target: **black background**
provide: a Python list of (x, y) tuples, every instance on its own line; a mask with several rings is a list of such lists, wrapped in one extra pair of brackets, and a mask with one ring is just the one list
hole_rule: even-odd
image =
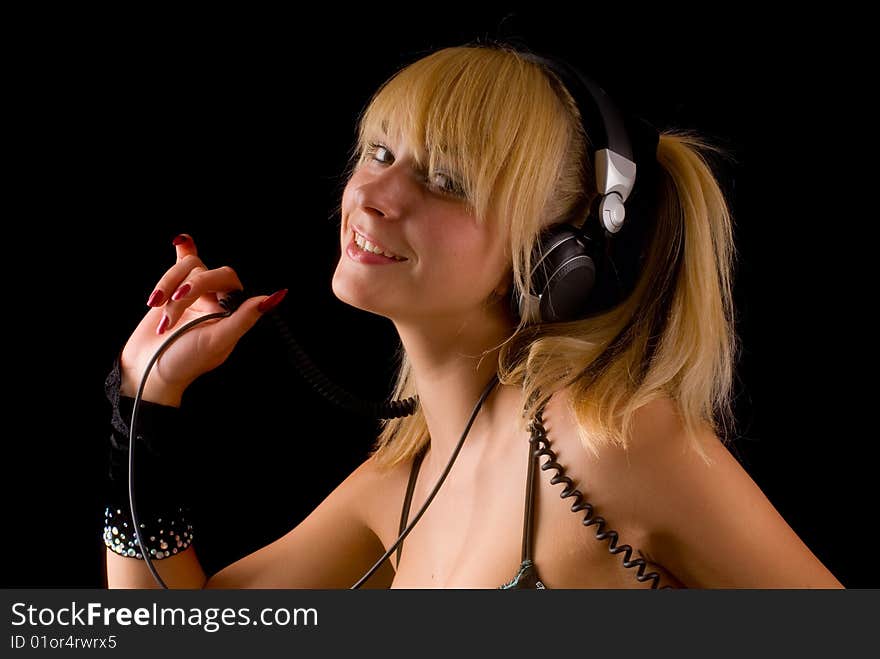
[[(348, 307), (334, 297), (329, 284), (340, 251), (334, 211), (358, 114), (376, 87), (399, 67), (438, 47), (492, 37), (519, 36), (538, 50), (552, 50), (592, 73), (613, 97), (662, 128), (693, 128), (731, 153), (731, 160), (715, 162), (734, 211), (739, 257), (735, 292), (743, 350), (737, 372), (738, 452), (747, 471), (815, 554), (849, 587), (877, 587), (879, 578), (853, 546), (873, 505), (872, 487), (855, 473), (870, 460), (850, 372), (868, 365), (840, 356), (863, 314), (849, 311), (850, 253), (835, 249), (842, 237), (830, 224), (829, 209), (853, 203), (850, 196), (833, 193), (838, 142), (826, 136), (850, 131), (848, 75), (857, 70), (859, 58), (828, 41), (831, 25), (728, 14), (633, 16), (633, 10), (580, 9), (574, 16), (550, 9), (456, 11), (432, 4), (397, 13), (386, 7), (316, 12), (311, 18), (254, 14), (41, 16), (22, 21), (10, 62), (8, 136), (14, 144), (7, 223), (7, 291), (19, 303), (7, 309), (7, 329), (16, 339), (9, 349), (4, 507), (9, 538), (4, 547), (5, 587), (99, 587), (103, 584), (102, 497), (108, 407), (103, 397), (103, 377), (145, 309), (146, 297), (174, 257), (171, 238), (188, 231), (208, 266), (231, 265), (254, 291), (291, 290), (281, 309), (310, 355), (337, 381), (364, 398), (382, 398), (389, 387), (397, 339), (391, 322)], [(199, 380), (183, 400), (201, 425), (195, 446), (203, 453), (201, 470), (178, 475), (198, 485), (199, 554), (208, 573), (264, 545), (295, 525), (364, 458), (378, 427), (375, 421), (354, 418), (323, 401), (290, 369), (271, 327), (256, 326), (223, 367)]]

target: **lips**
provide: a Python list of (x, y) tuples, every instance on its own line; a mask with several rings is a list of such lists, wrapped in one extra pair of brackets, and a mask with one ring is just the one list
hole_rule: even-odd
[(353, 235), (345, 251), (349, 259), (362, 264), (371, 265), (384, 265), (388, 266), (395, 265), (401, 265), (408, 262), (406, 259), (402, 260), (386, 257), (386, 256), (361, 249), (356, 243)]
[(401, 256), (396, 252), (363, 231), (358, 227), (352, 226), (353, 239), (355, 243), (359, 248), (368, 253), (386, 257), (398, 261), (407, 261), (406, 257)]

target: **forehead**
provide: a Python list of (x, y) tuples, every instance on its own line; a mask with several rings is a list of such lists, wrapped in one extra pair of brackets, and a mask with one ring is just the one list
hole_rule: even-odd
[(420, 60), (399, 72), (385, 83), (376, 93), (362, 115), (360, 123), (361, 143), (368, 136), (386, 136), (405, 143), (419, 159), (440, 157), (457, 160), (480, 158), (485, 149), (492, 150), (501, 143), (493, 137), (493, 127), (503, 126), (506, 121), (499, 121), (497, 97), (493, 102), (488, 70), (477, 60), (463, 52), (445, 53)]

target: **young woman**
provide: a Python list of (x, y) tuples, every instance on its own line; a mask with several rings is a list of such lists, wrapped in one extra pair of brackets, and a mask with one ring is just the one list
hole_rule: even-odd
[[(419, 397), (414, 414), (385, 422), (374, 452), (300, 524), (278, 540), (208, 577), (200, 566), (185, 519), (168, 519), (151, 553), (159, 574), (170, 587), (344, 588), (360, 580), (414, 519), (445, 473), (442, 485), (399, 549), (366, 582), (373, 587), (717, 588), (838, 587), (842, 586), (796, 535), (724, 446), (735, 352), (731, 302), (732, 231), (728, 208), (697, 136), (677, 131), (641, 138), (645, 124), (631, 120), (636, 182), (623, 216), (597, 187), (611, 176), (627, 177), (626, 163), (597, 156), (596, 120), (561, 66), (509, 47), (480, 45), (440, 50), (403, 69), (380, 88), (360, 119), (359, 137), (340, 207), (341, 256), (332, 281), (334, 294), (345, 303), (390, 319), (399, 333), (403, 357), (394, 398)], [(235, 271), (202, 263), (192, 236), (175, 239), (177, 258), (148, 299), (151, 308), (123, 349), (118, 376), (123, 405), (133, 396), (145, 366), (172, 329), (220, 308), (218, 298), (244, 287)], [(240, 337), (285, 294), (247, 298), (232, 315), (188, 331), (159, 358), (145, 388), (145, 433), (174, 435), (173, 411), (186, 388), (201, 374), (223, 363)], [(557, 313), (535, 289), (534, 273), (554, 247), (545, 236), (568, 224), (584, 233), (560, 234), (593, 251), (582, 285), (588, 295), (575, 316)], [(137, 545), (119, 538), (128, 523), (124, 502), (108, 507), (107, 576), (110, 587), (154, 587)], [(167, 498), (144, 514), (145, 529), (162, 527), (157, 511), (176, 509)], [(352, 342), (352, 355), (370, 348)]]

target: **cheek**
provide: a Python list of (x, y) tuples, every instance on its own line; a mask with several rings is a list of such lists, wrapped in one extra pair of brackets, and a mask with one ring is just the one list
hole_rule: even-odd
[(343, 190), (341, 202), (341, 211), (343, 219), (345, 219), (349, 213), (352, 198), (353, 184), (350, 178)]
[(425, 230), (418, 234), (418, 251), (432, 258), (435, 263), (442, 264), (444, 269), (462, 268), (473, 261), (479, 254), (479, 241), (468, 227), (448, 221), (448, 218), (438, 217), (434, 219), (429, 218), (424, 224)]
[(503, 251), (481, 232), (462, 230), (458, 232), (451, 230), (432, 234), (434, 241), (434, 249), (442, 249), (444, 256), (441, 268), (442, 277), (451, 282), (455, 281), (472, 288), (475, 295), (481, 296), (485, 289), (494, 287), (499, 276), (500, 270), (504, 266)]

